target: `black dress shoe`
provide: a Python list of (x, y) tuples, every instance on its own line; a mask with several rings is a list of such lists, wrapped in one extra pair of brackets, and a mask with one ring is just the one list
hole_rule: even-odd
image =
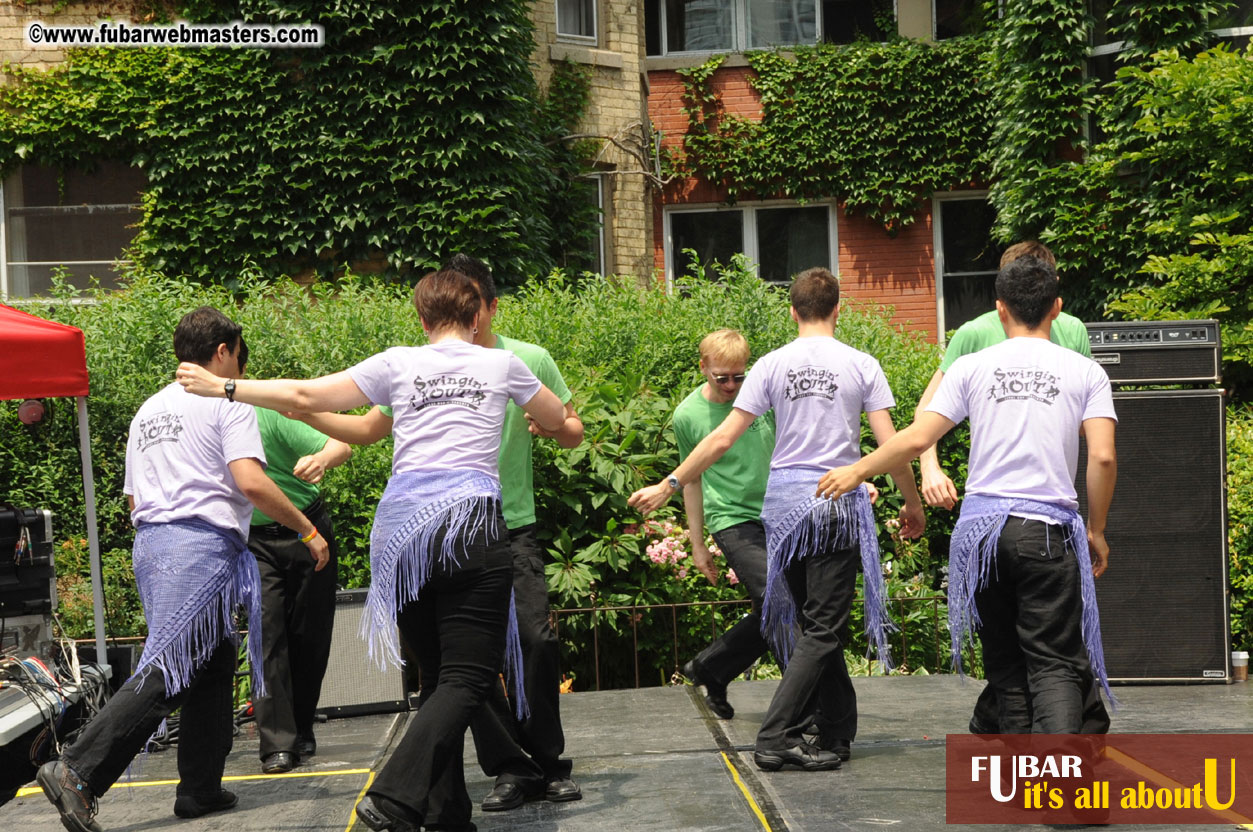
[(295, 750), (299, 760), (303, 761), (307, 760), (316, 754), (317, 744), (315, 738), (311, 735), (298, 737)]
[(486, 812), (505, 811), (517, 808), (525, 802), (526, 794), (520, 786), (514, 783), (509, 782), (505, 783), (498, 783), (489, 794), (481, 803), (482, 810)]
[(70, 768), (59, 760), (46, 763), (37, 771), (36, 780), (47, 798), (59, 811), (62, 823), (69, 832), (102, 832), (94, 817), (97, 811), (96, 797), (88, 785)]
[(262, 759), (262, 771), (266, 774), (273, 774), (290, 772), (296, 766), (297, 762), (293, 753), (284, 751), (271, 753)]
[(695, 685), (705, 687), (705, 702), (713, 713), (721, 719), (731, 719), (734, 715), (734, 709), (726, 698), (727, 685), (711, 679), (700, 664), (694, 659), (685, 664), (682, 669), (682, 674)]
[(239, 800), (235, 794), (222, 788), (216, 797), (210, 798), (200, 798), (190, 795), (182, 795), (177, 797), (174, 806), (174, 813), (177, 817), (186, 819), (195, 818), (214, 812), (235, 808)]
[(419, 832), (421, 824), (417, 816), (408, 808), (380, 795), (367, 794), (358, 804), (355, 811), (358, 818), (374, 832), (385, 830), (392, 832)]
[(837, 738), (828, 742), (822, 742), (819, 747), (825, 750), (833, 752), (837, 755), (842, 762), (850, 760), (851, 754), (851, 741), (845, 738)]
[(582, 796), (581, 789), (571, 778), (559, 778), (551, 781), (547, 784), (544, 796), (549, 802), (566, 802), (580, 800)]
[(792, 765), (807, 771), (821, 771), (839, 769), (841, 762), (839, 756), (834, 752), (821, 749), (806, 743), (801, 743), (791, 748), (780, 750), (760, 750), (754, 752), (754, 761), (758, 768), (764, 771), (777, 771), (785, 765)]

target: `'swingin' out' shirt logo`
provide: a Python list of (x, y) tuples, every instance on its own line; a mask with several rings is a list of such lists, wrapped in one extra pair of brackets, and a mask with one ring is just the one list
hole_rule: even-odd
[(472, 376), (447, 374), (429, 378), (415, 377), (413, 381), (414, 393), (409, 400), (410, 406), (416, 411), (430, 406), (445, 405), (459, 405), (477, 411), (482, 405), (486, 398), (485, 384)]
[(178, 442), (180, 434), (184, 429), (181, 416), (174, 413), (162, 412), (140, 421), (138, 426), (137, 439), (137, 448), (141, 453), (156, 445), (167, 442)]
[(817, 366), (806, 366), (787, 371), (787, 382), (785, 388), (785, 397), (790, 401), (813, 397), (820, 397), (833, 401), (839, 388), (837, 381), (837, 374), (826, 368)]
[(993, 373), (994, 382), (988, 387), (988, 397), (999, 403), (1012, 400), (1032, 400), (1052, 405), (1061, 392), (1059, 388), (1060, 378), (1049, 371), (1032, 367), (1021, 368), (998, 368)]

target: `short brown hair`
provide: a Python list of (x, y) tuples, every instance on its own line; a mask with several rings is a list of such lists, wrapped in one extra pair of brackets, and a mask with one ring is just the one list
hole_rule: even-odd
[(700, 357), (707, 367), (712, 361), (726, 361), (732, 363), (746, 363), (750, 353), (748, 342), (740, 332), (730, 329), (722, 329), (711, 333), (705, 336), (700, 343), (699, 348)]
[(830, 316), (839, 304), (840, 290), (838, 279), (826, 268), (814, 267), (797, 274), (790, 288), (790, 301), (800, 320), (805, 322), (820, 321)]
[(1002, 269), (1019, 258), (1028, 256), (1038, 258), (1055, 267), (1056, 263), (1055, 257), (1048, 247), (1036, 240), (1027, 240), (1012, 245), (1005, 250), (1000, 259), (999, 268)]
[(474, 319), (482, 304), (482, 296), (476, 280), (460, 272), (448, 268), (426, 274), (415, 286), (413, 298), (414, 304), (425, 327), (432, 332), (452, 326), (472, 327)]

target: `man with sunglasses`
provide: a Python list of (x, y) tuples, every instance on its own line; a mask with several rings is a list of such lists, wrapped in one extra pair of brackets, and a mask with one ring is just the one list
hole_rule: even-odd
[[(752, 610), (683, 667), (684, 676), (705, 689), (705, 700), (714, 715), (727, 720), (735, 715), (726, 695), (728, 683), (741, 674), (769, 649), (761, 633), (761, 609), (766, 583), (766, 538), (760, 515), (774, 442), (773, 411), (754, 419), (747, 431), (722, 458), (698, 479), (683, 486), (683, 495), (695, 568), (716, 586), (720, 573), (705, 542), (706, 528), (751, 599)], [(744, 378), (750, 351), (746, 339), (737, 331), (725, 329), (708, 334), (699, 344), (699, 368), (706, 380), (675, 409), (673, 425), (682, 460), (729, 415)]]

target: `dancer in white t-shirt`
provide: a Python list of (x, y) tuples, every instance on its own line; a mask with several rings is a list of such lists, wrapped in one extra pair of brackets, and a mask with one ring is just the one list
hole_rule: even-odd
[(507, 402), (513, 400), (545, 430), (559, 430), (565, 418), (565, 407), (512, 352), (477, 347), (472, 341), (480, 323), (482, 296), (474, 280), (460, 272), (445, 270), (426, 275), (416, 286), (414, 301), (430, 341), (425, 347), (393, 347), (339, 373), (312, 380), (228, 381), (193, 365), (180, 365), (177, 380), (195, 394), (221, 397), (229, 386), (235, 399), (282, 411), (312, 412), (345, 410), (371, 403), (392, 407), (395, 444), (392, 476), (379, 505), (371, 537), (371, 586), (362, 628), (372, 657), (382, 664), (400, 664), (397, 626), (417, 655), (424, 680), (419, 712), (356, 810), (358, 817), (373, 830), (417, 830), (431, 810), (429, 794), (437, 779), (446, 791), (439, 822), (440, 829), (470, 829), (471, 804), (463, 779), (462, 751), (465, 731), (503, 665), (508, 668), (520, 693), (520, 653), (511, 610), (512, 564), (501, 506), (497, 462)]
[[(1094, 361), (1049, 341), (1050, 326), (1061, 309), (1055, 270), (1043, 260), (1026, 256), (1003, 267), (996, 280), (997, 309), (1009, 340), (958, 359), (945, 375), (930, 406), (912, 424), (873, 454), (824, 476), (818, 493), (834, 498), (857, 486), (865, 477), (918, 455), (965, 418), (970, 418), (972, 433), (967, 492), (950, 547), (949, 610), (954, 663), (960, 668), (960, 646), (973, 628), (980, 634), (988, 683), (996, 688), (1003, 728), (1024, 713), (1034, 733), (1078, 733), (1082, 724), (1085, 693), (1094, 675), (1108, 695), (1093, 579), (1104, 573), (1110, 551), (1103, 534), (1116, 476), (1115, 414), (1108, 376)], [(1074, 482), (1081, 432), (1087, 443), (1088, 523), (1079, 516)]]

